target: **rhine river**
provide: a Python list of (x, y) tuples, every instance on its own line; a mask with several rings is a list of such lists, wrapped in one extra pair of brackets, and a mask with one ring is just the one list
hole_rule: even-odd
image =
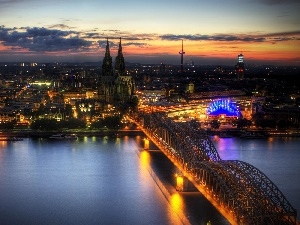
[[(143, 151), (141, 137), (126, 137), (121, 138), (101, 137), (80, 137), (76, 140), (62, 141), (51, 140), (46, 138), (36, 139), (25, 138), (23, 141), (13, 142), (0, 141), (0, 225), (66, 225), (131, 224), (135, 225), (170, 224), (183, 224), (189, 220), (191, 224), (206, 225), (209, 220), (212, 225), (228, 225), (226, 221), (204, 198), (201, 194), (195, 191), (184, 193), (177, 193), (174, 188), (176, 168), (158, 150)], [(300, 148), (300, 138), (273, 138), (257, 140), (246, 140), (238, 138), (231, 138), (221, 139), (217, 137), (212, 137), (213, 142), (218, 150), (222, 159), (235, 159), (247, 162), (257, 167), (269, 177), (280, 189), (294, 207), (300, 211)], [(170, 194), (169, 199), (152, 177), (158, 177)], [(155, 175), (150, 175), (149, 171), (154, 171)]]

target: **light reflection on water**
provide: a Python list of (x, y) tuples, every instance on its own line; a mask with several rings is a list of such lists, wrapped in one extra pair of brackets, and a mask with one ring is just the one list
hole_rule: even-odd
[[(140, 159), (140, 164), (141, 168), (140, 173), (141, 179), (142, 181), (145, 176), (149, 176), (150, 173), (153, 180), (155, 180), (157, 187), (162, 193), (162, 200), (166, 200), (169, 202), (168, 207), (168, 211), (167, 215), (171, 222), (172, 221), (176, 221), (176, 224), (181, 224), (182, 222), (181, 218), (184, 217), (184, 211), (182, 208), (182, 203), (181, 205), (177, 204), (180, 202), (174, 202), (173, 197), (169, 198), (169, 193), (167, 189), (165, 188), (163, 184), (157, 176), (157, 174), (152, 170), (151, 165), (151, 156), (148, 150), (141, 150), (136, 152), (139, 155)], [(149, 189), (149, 185), (146, 184), (148, 183), (142, 182), (142, 186), (141, 184), (143, 190), (148, 192), (152, 190)]]
[(178, 224), (178, 218), (174, 217), (165, 198), (149, 174), (144, 171), (137, 156), (136, 151), (140, 148), (134, 138), (82, 137), (75, 141), (59, 141), (44, 139), (25, 139), (21, 142), (14, 142), (1, 145), (0, 154), (0, 225), (34, 225), (47, 224), (51, 225), (62, 224), (66, 225), (99, 224)]
[[(212, 206), (207, 205), (206, 200), (197, 193), (178, 193), (170, 198), (169, 204), (147, 170), (147, 165), (152, 164), (157, 160), (151, 152), (141, 150), (141, 137), (127, 137), (118, 138), (100, 137), (81, 137), (75, 141), (54, 141), (46, 139), (25, 139), (21, 142), (0, 142), (0, 211), (1, 225), (7, 225), (64, 224), (68, 225), (91, 224), (122, 224), (176, 224), (180, 222), (175, 212), (184, 211), (188, 215), (200, 215), (195, 218), (195, 224), (206, 224), (208, 220), (214, 220), (216, 215)], [(228, 138), (224, 139), (212, 139), (222, 159), (237, 159), (250, 163), (264, 172), (283, 192), (294, 207), (300, 210), (299, 183), (299, 139), (277, 138), (262, 140), (244, 140), (237, 138)], [(164, 165), (158, 174), (164, 174)], [(212, 224), (227, 224), (215, 222)], [(136, 153), (140, 151), (140, 156)], [(197, 207), (201, 201), (201, 206)]]
[(172, 210), (178, 214), (181, 214), (179, 213), (184, 212), (184, 205), (183, 200), (180, 194), (179, 193), (175, 193), (171, 195), (170, 202)]

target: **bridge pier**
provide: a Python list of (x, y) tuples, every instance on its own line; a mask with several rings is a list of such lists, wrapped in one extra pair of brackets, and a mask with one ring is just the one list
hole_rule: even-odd
[(144, 138), (144, 150), (149, 150), (150, 144), (150, 140), (148, 138)]
[(187, 178), (180, 173), (176, 173), (175, 175), (176, 181), (176, 190), (179, 192), (196, 191), (197, 191), (197, 190), (193, 184), (187, 179), (189, 178)]

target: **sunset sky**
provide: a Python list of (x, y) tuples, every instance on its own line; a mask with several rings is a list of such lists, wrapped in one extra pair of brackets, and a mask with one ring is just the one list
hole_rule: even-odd
[(82, 62), (103, 60), (107, 37), (111, 46), (111, 55), (115, 58), (119, 38), (122, 38), (123, 51), (126, 62), (180, 64), (181, 39), (184, 43), (184, 61), (192, 60), (198, 65), (216, 64), (221, 65), (232, 65), (236, 63), (238, 53), (243, 53), (246, 64), (300, 65), (300, 0), (156, 0), (53, 0), (49, 1), (39, 0), (0, 0), (0, 62), (14, 61), (49, 62), (57, 61)]

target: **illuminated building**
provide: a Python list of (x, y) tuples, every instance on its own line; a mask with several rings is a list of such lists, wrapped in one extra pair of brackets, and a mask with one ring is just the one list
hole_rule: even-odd
[(210, 103), (208, 108), (207, 109), (207, 113), (209, 116), (222, 117), (237, 117), (235, 118), (241, 117), (241, 114), (239, 110), (237, 105), (233, 102), (228, 99), (219, 99), (221, 100), (217, 100)]
[(187, 87), (187, 91), (186, 92), (191, 94), (194, 93), (195, 89), (194, 84), (191, 82), (190, 82)]
[(243, 54), (239, 54), (238, 57), (238, 59), (236, 67), (235, 67), (238, 80), (239, 79), (243, 79), (244, 77), (244, 58)]

